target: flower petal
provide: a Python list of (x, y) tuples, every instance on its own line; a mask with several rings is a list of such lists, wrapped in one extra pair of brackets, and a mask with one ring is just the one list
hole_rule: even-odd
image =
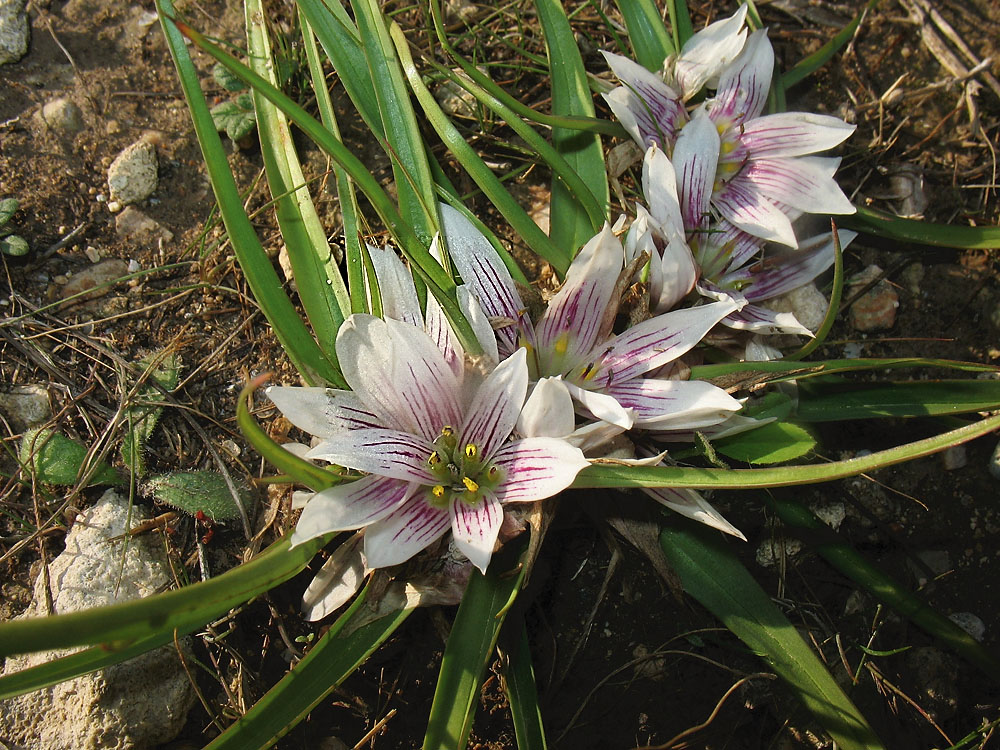
[(687, 489), (661, 488), (650, 488), (642, 487), (643, 491), (667, 507), (687, 517), (745, 541), (745, 536), (712, 507), (700, 494), (693, 490)]
[(728, 18), (714, 22), (695, 34), (685, 43), (675, 64), (674, 75), (681, 87), (685, 99), (689, 99), (700, 91), (704, 86), (716, 83), (721, 71), (739, 54), (745, 43), (747, 33), (743, 26), (747, 11), (747, 4), (741, 4), (735, 13)]
[(330, 532), (361, 528), (378, 521), (402, 505), (418, 486), (400, 480), (372, 476), (335, 486), (314, 495), (307, 503), (292, 535), (291, 542), (293, 546)]
[(336, 349), (344, 376), (364, 405), (377, 415), (385, 427), (420, 435), (429, 440), (436, 439), (442, 426), (459, 424), (461, 414), (458, 401), (460, 390), (459, 381), (436, 345), (423, 330), (391, 319), (384, 321), (369, 315), (356, 314), (348, 318), (339, 330)]
[(366, 573), (361, 551), (362, 533), (357, 533), (339, 546), (322, 566), (308, 586), (302, 597), (302, 613), (308, 621), (318, 621), (347, 602), (357, 591), (364, 581)]
[(724, 421), (732, 414), (740, 410), (742, 404), (719, 387), (703, 381), (684, 381), (653, 378), (635, 378), (625, 382), (609, 386), (605, 392), (612, 396), (624, 407), (633, 410), (636, 428), (655, 428), (668, 424), (672, 428), (696, 429)]
[(740, 178), (752, 182), (761, 193), (770, 199), (809, 213), (836, 214), (853, 214), (856, 209), (840, 188), (833, 176), (840, 162), (840, 158), (818, 157), (757, 159), (749, 161), (740, 174)]
[(293, 387), (271, 386), (264, 392), (290, 422), (300, 429), (320, 437), (329, 437), (346, 430), (359, 429), (382, 426), (377, 416), (366, 408), (353, 392), (315, 387)]
[(762, 193), (753, 181), (744, 178), (741, 172), (722, 186), (713, 196), (712, 202), (724, 218), (740, 229), (754, 236), (793, 247), (797, 246), (793, 228), (787, 214), (766, 197)]
[(673, 165), (677, 175), (681, 212), (685, 228), (689, 232), (706, 228), (710, 203), (718, 167), (721, 145), (718, 131), (703, 108), (698, 108), (691, 121), (680, 131), (673, 153)]
[(465, 315), (483, 351), (483, 355), (495, 364), (500, 361), (497, 334), (476, 298), (468, 286), (463, 284), (456, 288), (456, 294), (460, 308)]
[(503, 519), (503, 507), (493, 492), (483, 491), (479, 501), (473, 506), (459, 500), (453, 501), (450, 506), (451, 527), (455, 544), (458, 548), (481, 572), (486, 573)]
[[(642, 170), (642, 181), (643, 193), (648, 203), (649, 214), (655, 222), (666, 240), (671, 240), (676, 236), (685, 234), (685, 227), (680, 205), (677, 177), (673, 163), (659, 147), (651, 146), (645, 153)], [(708, 196), (706, 196), (704, 207), (708, 208)], [(680, 132), (686, 132), (691, 123)]]
[(694, 347), (714, 325), (736, 308), (737, 304), (730, 299), (696, 307), (677, 310), (649, 319), (629, 329), (613, 340), (605, 350), (595, 352), (595, 364), (592, 382), (603, 386), (624, 382), (672, 361)]
[(603, 96), (615, 115), (640, 146), (646, 148), (655, 143), (662, 147), (673, 140), (675, 129), (687, 118), (680, 95), (653, 73), (628, 58), (607, 52), (602, 52), (610, 68), (624, 85)]
[[(754, 265), (729, 274), (723, 279), (723, 283), (731, 280), (750, 283), (741, 284), (741, 290), (748, 301), (757, 302), (782, 295), (806, 284), (828, 269), (834, 263), (834, 246), (831, 235), (827, 233), (804, 241), (798, 251), (772, 259), (759, 269)], [(838, 230), (842, 249), (847, 247), (857, 235), (849, 230)]]
[(605, 339), (610, 333), (619, 301), (614, 296), (624, 264), (624, 248), (607, 223), (601, 232), (587, 242), (570, 266), (563, 286), (550, 302), (536, 329), (536, 343), (540, 375), (561, 375), (578, 364), (580, 360), (597, 342)]
[(575, 430), (575, 412), (570, 394), (564, 381), (558, 377), (546, 377), (538, 380), (524, 404), (517, 422), (517, 432), (524, 437), (545, 437), (564, 438)]
[(712, 120), (718, 124), (739, 125), (759, 116), (765, 104), (772, 77), (774, 59), (773, 50), (765, 29), (759, 29), (749, 36), (740, 54), (720, 76), (719, 86), (715, 97), (707, 103)]
[(570, 486), (579, 471), (589, 465), (582, 452), (564, 441), (553, 438), (538, 437), (525, 439), (502, 446), (494, 458), (494, 463), (504, 474), (504, 479), (496, 489), (497, 498), (502, 502), (529, 502), (549, 497)]
[(833, 116), (799, 112), (788, 112), (768, 115), (745, 122), (740, 138), (742, 145), (756, 158), (793, 157), (819, 152), (832, 148), (847, 139), (857, 127)]
[(429, 472), (427, 461), (434, 449), (431, 442), (421, 437), (401, 431), (384, 428), (374, 428), (340, 433), (325, 440), (308, 452), (306, 459), (319, 459), (367, 473), (401, 480), (432, 484), (437, 482)]
[(510, 435), (518, 419), (527, 392), (528, 378), (525, 349), (520, 348), (492, 371), (478, 388), (466, 413), (465, 421), (459, 431), (460, 444), (475, 444), (478, 448), (481, 461), (488, 461), (495, 451)]
[(424, 323), (412, 275), (391, 247), (378, 248), (369, 244), (366, 245), (376, 277), (384, 317), (391, 318), (422, 328)]
[(582, 388), (571, 382), (566, 382), (566, 387), (573, 399), (581, 405), (587, 414), (603, 422), (614, 425), (625, 431), (633, 426), (634, 420), (632, 413), (617, 402), (615, 398), (602, 392)]
[(451, 522), (449, 511), (432, 507), (427, 503), (423, 492), (416, 492), (406, 503), (384, 518), (368, 527), (365, 533), (364, 552), (368, 569), (384, 568), (405, 562), (439, 538), (449, 529)]
[(727, 316), (722, 322), (725, 326), (738, 330), (750, 331), (761, 334), (779, 334), (784, 333), (802, 335), (810, 338), (814, 336), (813, 332), (801, 324), (792, 312), (777, 312), (758, 305), (748, 304), (739, 311)]

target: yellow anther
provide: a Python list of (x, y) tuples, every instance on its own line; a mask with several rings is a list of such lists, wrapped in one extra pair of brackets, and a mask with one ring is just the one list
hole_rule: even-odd
[(437, 485), (432, 488), (431, 492), (434, 497), (438, 499), (443, 499), (445, 495), (445, 487), (442, 485)]
[(479, 485), (474, 481), (470, 478), (466, 476), (462, 480), (466, 488), (470, 493), (474, 493), (478, 491)]
[(473, 460), (477, 458), (478, 454), (478, 449), (476, 445), (472, 443), (470, 443), (465, 446), (465, 455), (467, 459)]
[(428, 459), (428, 464), (433, 467), (441, 463), (441, 459), (437, 451), (432, 451)]
[(446, 425), (441, 428), (441, 435), (445, 437), (452, 437), (454, 434), (454, 429), (450, 425)]

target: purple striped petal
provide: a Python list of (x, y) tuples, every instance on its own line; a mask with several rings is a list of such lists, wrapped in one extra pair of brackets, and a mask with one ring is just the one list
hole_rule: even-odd
[(766, 102), (767, 94), (770, 87), (774, 60), (773, 51), (765, 29), (759, 29), (750, 35), (741, 53), (721, 75), (718, 89), (714, 98), (708, 102), (710, 116), (715, 123), (728, 126), (739, 125), (759, 116)]
[(640, 146), (646, 148), (655, 143), (662, 147), (673, 140), (676, 129), (687, 117), (680, 95), (653, 73), (628, 58), (606, 52), (602, 52), (610, 68), (624, 85), (603, 96), (615, 115)]
[(552, 299), (536, 329), (536, 343), (539, 362), (539, 375), (561, 375), (578, 364), (581, 358), (598, 342), (607, 339), (620, 301), (614, 297), (619, 278), (624, 265), (624, 249), (607, 223), (601, 232), (586, 243), (570, 266), (563, 286)]
[(460, 421), (459, 382), (436, 345), (423, 330), (391, 319), (383, 321), (373, 316), (354, 314), (343, 324), (338, 334), (337, 352), (344, 376), (364, 405), (379, 417), (385, 427), (422, 436), (429, 440), (435, 440), (444, 425), (457, 425)]
[(531, 502), (549, 497), (570, 486), (579, 471), (589, 465), (582, 452), (564, 441), (553, 438), (538, 437), (525, 439), (503, 446), (495, 456), (493, 462), (504, 474), (504, 479), (496, 490), (497, 497), (502, 503), (513, 502)]
[(741, 310), (726, 317), (722, 322), (725, 326), (738, 330), (749, 331), (760, 334), (774, 334), (787, 333), (813, 337), (814, 333), (801, 324), (792, 312), (778, 312), (756, 305), (748, 304)]
[(273, 386), (266, 389), (265, 393), (289, 421), (301, 430), (320, 437), (330, 437), (346, 430), (382, 427), (380, 421), (352, 392), (314, 387), (287, 387)]
[(471, 443), (478, 447), (480, 460), (488, 461), (495, 451), (510, 435), (516, 423), (526, 396), (528, 381), (526, 350), (521, 348), (498, 365), (480, 385), (466, 413), (466, 419), (458, 433), (460, 446)]
[(371, 245), (366, 245), (376, 278), (384, 317), (391, 318), (422, 328), (424, 324), (420, 310), (420, 306), (412, 276), (394, 250), (387, 246), (380, 249)]
[[(723, 284), (729, 280), (750, 281), (741, 290), (749, 302), (757, 302), (775, 297), (791, 291), (811, 281), (830, 267), (834, 261), (834, 247), (830, 233), (809, 239), (798, 251), (771, 259), (738, 271), (724, 277)], [(856, 237), (856, 233), (842, 229), (839, 233), (843, 249)]]
[(457, 210), (445, 204), (439, 204), (442, 223), (442, 232), (447, 242), (449, 256), (465, 284), (477, 300), (486, 317), (497, 322), (495, 332), (501, 359), (509, 356), (518, 346), (519, 324), (526, 319), (524, 312), (525, 308), (510, 274), (488, 240)]
[(407, 502), (390, 514), (368, 527), (365, 533), (364, 551), (368, 568), (372, 569), (388, 567), (405, 562), (442, 536), (450, 527), (451, 523), (449, 511), (432, 507), (426, 501), (423, 492), (417, 492)]
[(718, 131), (703, 109), (699, 108), (690, 122), (681, 130), (673, 152), (673, 165), (676, 171), (679, 190), (681, 212), (686, 230), (690, 232), (705, 227), (708, 219), (709, 207), (719, 163), (720, 140)]
[(451, 526), (455, 545), (484, 575), (489, 564), (503, 518), (502, 505), (492, 492), (482, 490), (482, 495), (478, 503), (471, 505), (459, 500), (453, 501), (450, 506)]
[(650, 488), (642, 487), (645, 493), (667, 507), (687, 517), (745, 541), (745, 536), (712, 507), (700, 494), (693, 490), (687, 489), (661, 488)]
[(747, 179), (740, 173), (726, 183), (722, 187), (713, 197), (713, 203), (723, 217), (737, 227), (754, 236), (793, 247), (797, 245), (790, 219), (783, 211), (761, 193), (755, 184)]
[(566, 387), (571, 396), (582, 408), (583, 413), (603, 422), (613, 425), (623, 430), (630, 429), (633, 425), (634, 419), (632, 413), (621, 405), (615, 398), (602, 392), (591, 390), (578, 386), (571, 382), (565, 382)]
[(673, 428), (696, 429), (721, 422), (741, 408), (741, 403), (720, 388), (704, 381), (683, 381), (652, 378), (636, 378), (609, 387), (604, 391), (613, 397), (624, 407), (631, 409), (635, 415), (635, 428), (657, 428), (664, 424)]
[(737, 307), (735, 302), (727, 300), (696, 307), (672, 311), (645, 321), (629, 329), (611, 342), (605, 350), (595, 352), (596, 372), (592, 382), (606, 386), (624, 382), (672, 361), (694, 347), (714, 325)]
[(840, 162), (840, 158), (816, 157), (757, 159), (749, 162), (740, 173), (740, 177), (754, 184), (761, 194), (770, 199), (809, 213), (836, 214), (851, 214), (855, 212), (855, 208), (841, 190), (833, 177)]
[(437, 482), (428, 470), (428, 460), (435, 447), (430, 441), (412, 434), (391, 429), (377, 428), (340, 433), (322, 442), (307, 453), (306, 459), (319, 459), (367, 473), (401, 480), (430, 484)]
[(742, 3), (731, 17), (714, 22), (692, 36), (684, 45), (674, 68), (674, 75), (682, 89), (685, 100), (698, 93), (702, 88), (715, 82), (724, 68), (738, 55), (744, 45), (747, 33), (743, 26), (747, 11), (747, 5)]
[(791, 112), (768, 115), (745, 122), (740, 138), (742, 144), (754, 158), (793, 157), (824, 151), (841, 143), (853, 133), (856, 127), (836, 117), (812, 113)]
[(389, 478), (369, 476), (350, 483), (335, 486), (314, 495), (307, 503), (292, 535), (291, 542), (293, 546), (328, 533), (365, 527), (387, 516), (402, 505), (420, 486)]

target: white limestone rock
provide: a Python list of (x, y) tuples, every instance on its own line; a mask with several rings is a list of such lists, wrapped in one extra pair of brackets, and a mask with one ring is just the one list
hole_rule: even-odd
[(110, 202), (123, 206), (143, 201), (154, 193), (158, 185), (158, 162), (155, 146), (147, 141), (140, 140), (123, 150), (112, 163), (108, 170), (108, 182), (110, 193)]
[(0, 0), (0, 65), (19, 61), (27, 52), (30, 35), (30, 30), (25, 0)]

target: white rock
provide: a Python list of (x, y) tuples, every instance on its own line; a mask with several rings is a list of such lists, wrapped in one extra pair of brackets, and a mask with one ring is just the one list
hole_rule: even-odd
[(47, 389), (43, 385), (32, 384), (26, 385), (14, 386), (4, 393), (0, 393), (0, 411), (13, 422), (15, 427), (22, 429), (42, 423), (51, 417), (52, 412)]
[(108, 168), (108, 181), (110, 192), (110, 200), (124, 206), (144, 200), (154, 193), (158, 184), (158, 164), (155, 146), (145, 141), (138, 141), (121, 152)]
[(951, 471), (963, 468), (967, 465), (967, 453), (964, 445), (956, 445), (948, 448), (942, 452), (941, 457), (943, 468), (947, 471)]
[(30, 32), (25, 0), (0, 0), (0, 65), (19, 61), (27, 52)]
[(78, 132), (84, 128), (83, 114), (79, 107), (71, 99), (64, 97), (59, 97), (48, 102), (39, 110), (37, 115), (42, 124), (49, 129), (70, 133)]
[[(173, 646), (167, 646), (106, 669), (15, 698), (0, 701), (0, 725), (3, 729), (3, 739), (25, 750), (77, 750), (90, 747), (105, 750), (137, 750), (170, 741), (178, 734), (196, 697)], [(108, 541), (143, 519), (141, 511), (134, 507), (129, 518), (128, 500), (110, 490), (75, 523), (66, 538), (66, 550), (49, 564), (49, 583), (54, 614), (61, 614), (152, 595), (172, 581), (170, 569), (155, 541), (134, 536), (127, 545)], [(7, 659), (3, 672), (10, 673), (46, 662), (70, 652), (64, 650), (16, 656)], [(36, 579), (34, 599), (24, 617), (41, 616), (46, 613), (46, 577)]]
[(766, 302), (765, 306), (778, 312), (791, 312), (802, 325), (814, 332), (820, 327), (826, 315), (829, 303), (827, 299), (819, 290), (814, 283), (810, 282), (787, 293)]

